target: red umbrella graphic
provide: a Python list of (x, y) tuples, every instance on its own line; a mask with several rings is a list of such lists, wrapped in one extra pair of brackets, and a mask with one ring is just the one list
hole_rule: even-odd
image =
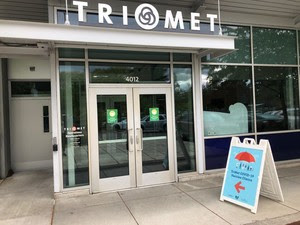
[(238, 161), (243, 161), (251, 163), (251, 162), (255, 162), (255, 159), (253, 155), (247, 152), (240, 152), (240, 153), (236, 155), (235, 159), (240, 160)]

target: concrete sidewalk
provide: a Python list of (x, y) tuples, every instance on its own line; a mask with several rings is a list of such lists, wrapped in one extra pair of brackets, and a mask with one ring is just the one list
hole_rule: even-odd
[(43, 173), (21, 173), (5, 180), (0, 186), (0, 224), (7, 225), (13, 224), (64, 225), (86, 225), (109, 225), (113, 224), (120, 225), (133, 224), (158, 225), (190, 225), (211, 224), (215, 225), (224, 224), (286, 224), (300, 220), (300, 166), (284, 168), (278, 170), (285, 200), (282, 204), (260, 196), (257, 214), (253, 214), (248, 210), (226, 202), (219, 202), (219, 196), (221, 191), (222, 177), (208, 176), (204, 179), (140, 189), (110, 193), (78, 196), (66, 195), (61, 195), (54, 201), (51, 197), (52, 190), (51, 176)]

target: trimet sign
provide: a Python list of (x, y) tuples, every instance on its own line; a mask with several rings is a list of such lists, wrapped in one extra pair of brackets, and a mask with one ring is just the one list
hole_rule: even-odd
[[(159, 22), (159, 15), (158, 11), (155, 7), (150, 4), (145, 3), (138, 6), (135, 11), (135, 18), (136, 22), (142, 29), (149, 30), (156, 28)], [(180, 28), (178, 29), (185, 30), (184, 24), (183, 15), (181, 11), (177, 11), (174, 16), (171, 10), (166, 10), (165, 16), (164, 27), (166, 29), (175, 29)], [(112, 13), (112, 8), (110, 5), (102, 3), (98, 3), (98, 22), (101, 24), (105, 23), (114, 24), (110, 17)], [(73, 1), (73, 5), (78, 6), (78, 18), (79, 22), (86, 22), (84, 14), (84, 7), (88, 7), (88, 3), (83, 1)], [(200, 13), (191, 13), (190, 18), (190, 29), (196, 31), (200, 31)], [(128, 25), (128, 7), (123, 5), (122, 9), (123, 25), (126, 26)], [(210, 22), (210, 31), (214, 32), (214, 24), (216, 18), (217, 20), (217, 15), (213, 14), (208, 14), (206, 15)]]

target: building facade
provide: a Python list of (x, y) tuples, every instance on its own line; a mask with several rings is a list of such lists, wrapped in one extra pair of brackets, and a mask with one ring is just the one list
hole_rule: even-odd
[(218, 11), (218, 0), (207, 0), (167, 1), (163, 3), (131, 1), (67, 1), (56, 0), (14, 1), (0, 2), (0, 56), (1, 60), (0, 111), (0, 175), (3, 179), (14, 171), (37, 170), (52, 168), (54, 180), (54, 192), (82, 189), (89, 189), (91, 193), (124, 189), (174, 182), (225, 167), (231, 138), (235, 136), (242, 138), (268, 139), (271, 144), (275, 161), (288, 163), (300, 161), (300, 148), (297, 142), (300, 137), (299, 85), (300, 63), (299, 59), (300, 39), (300, 2), (279, 0), (271, 3), (267, 1), (221, 1), (221, 12)]

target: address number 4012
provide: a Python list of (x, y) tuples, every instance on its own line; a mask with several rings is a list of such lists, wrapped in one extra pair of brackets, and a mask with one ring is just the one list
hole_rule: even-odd
[(139, 77), (131, 77), (127, 76), (126, 79), (127, 82), (135, 83), (139, 82)]

